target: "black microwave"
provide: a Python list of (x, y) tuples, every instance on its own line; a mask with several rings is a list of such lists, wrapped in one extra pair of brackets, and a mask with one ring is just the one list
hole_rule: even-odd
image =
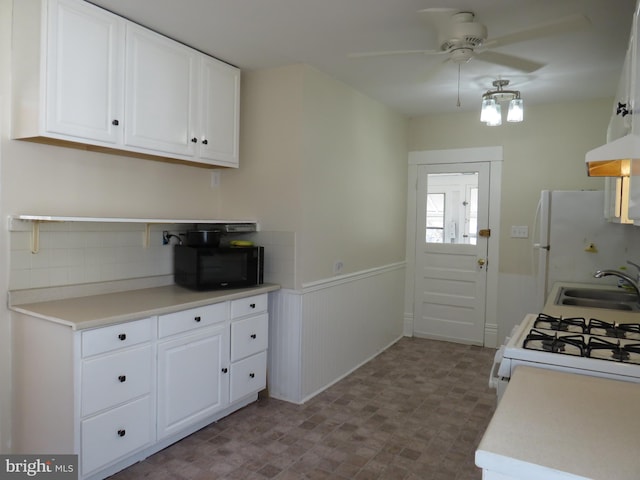
[(245, 287), (263, 284), (264, 248), (259, 246), (243, 247), (213, 247), (174, 245), (174, 280), (176, 284), (196, 290), (208, 290)]

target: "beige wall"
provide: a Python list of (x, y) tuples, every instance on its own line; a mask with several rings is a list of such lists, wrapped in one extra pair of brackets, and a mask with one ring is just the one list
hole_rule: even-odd
[(286, 230), (296, 232), (297, 286), (333, 276), (333, 267), (336, 260), (344, 263), (343, 273), (355, 272), (404, 260), (407, 158), (406, 133), (408, 120), (353, 89), (306, 65), (296, 65), (277, 69), (247, 73), (243, 80), (243, 92), (241, 152), (242, 166), (240, 171), (223, 171), (221, 188), (224, 212), (231, 216), (259, 218), (263, 230)]
[(499, 127), (488, 127), (478, 121), (479, 112), (431, 116), (411, 119), (409, 131), (409, 151), (415, 151), (486, 146), (503, 146), (503, 165), (500, 244), (500, 272), (530, 275), (531, 271), (531, 240), (510, 239), (511, 225), (528, 225), (531, 234), (536, 207), (541, 190), (603, 189), (603, 179), (586, 177), (583, 157), (587, 151), (604, 143), (613, 99), (605, 99), (581, 103), (534, 106), (527, 106), (525, 98), (525, 121), (520, 124), (504, 124)]

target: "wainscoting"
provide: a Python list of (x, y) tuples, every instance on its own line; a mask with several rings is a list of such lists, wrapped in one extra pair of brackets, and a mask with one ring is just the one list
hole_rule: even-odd
[(301, 291), (284, 289), (270, 293), (269, 370), (268, 384), (270, 396), (295, 403), (302, 403), (324, 390), (396, 342), (403, 334), (403, 314), (405, 263), (403, 262), (304, 285)]

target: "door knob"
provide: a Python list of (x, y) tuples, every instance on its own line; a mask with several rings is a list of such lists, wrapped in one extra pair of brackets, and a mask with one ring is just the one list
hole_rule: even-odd
[(486, 259), (482, 258), (478, 258), (480, 259), (477, 259), (477, 263), (480, 269), (482, 270), (486, 264), (487, 263)]

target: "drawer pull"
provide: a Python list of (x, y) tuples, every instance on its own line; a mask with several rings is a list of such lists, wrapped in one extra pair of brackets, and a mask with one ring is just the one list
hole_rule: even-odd
[(117, 431), (117, 435), (120, 437), (124, 437), (126, 435), (126, 431), (127, 430), (121, 429)]
[(199, 316), (195, 316), (197, 317), (194, 317), (195, 322), (199, 322), (201, 321), (201, 317)]
[(256, 304), (254, 303), (252, 303), (248, 306), (250, 306), (250, 308), (254, 309), (256, 308)]
[(226, 367), (221, 369), (222, 371), (222, 373), (226, 373), (228, 372), (228, 368), (227, 369)]
[(126, 334), (122, 333), (118, 335), (118, 338), (122, 341), (126, 340)]
[(250, 378), (255, 378), (255, 372), (254, 374), (253, 372), (249, 374)]
[(126, 380), (126, 375), (120, 375), (118, 378), (118, 380), (122, 383), (124, 383)]
[(257, 337), (257, 335), (256, 334), (252, 334), (249, 336), (253, 339), (256, 339)]

